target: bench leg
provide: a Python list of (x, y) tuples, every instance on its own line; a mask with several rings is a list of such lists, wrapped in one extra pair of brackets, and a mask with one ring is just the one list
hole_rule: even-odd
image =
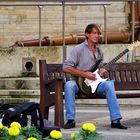
[(45, 110), (43, 114), (44, 118), (48, 120), (49, 118), (49, 107), (45, 108)]
[(58, 127), (63, 127), (64, 123), (64, 116), (63, 101), (63, 91), (62, 90), (63, 86), (62, 81), (58, 81), (60, 80), (56, 81), (55, 92), (55, 125), (60, 126)]
[(41, 113), (43, 117), (44, 118), (48, 120), (49, 112), (49, 107), (45, 107), (45, 104), (41, 102), (40, 103), (40, 107)]
[(54, 102), (55, 95), (49, 93), (51, 92), (47, 89), (49, 89), (49, 86), (44, 85), (46, 86), (42, 87), (42, 88), (41, 92), (42, 90), (40, 97), (40, 108), (43, 118), (47, 119), (48, 121), (49, 115), (49, 108), (54, 105), (55, 105), (55, 100)]

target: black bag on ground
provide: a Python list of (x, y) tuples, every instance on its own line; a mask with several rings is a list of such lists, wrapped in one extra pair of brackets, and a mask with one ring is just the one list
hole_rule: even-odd
[(39, 107), (39, 104), (34, 102), (26, 102), (28, 103), (23, 103), (15, 105), (5, 104), (0, 107), (0, 114), (2, 121), (3, 125), (8, 126), (14, 121), (18, 122), (20, 123), (22, 127), (29, 126), (34, 126), (38, 129), (43, 133), (43, 136), (48, 136), (52, 130), (60, 130), (60, 127), (52, 125), (46, 120), (42, 117)]
[(20, 123), (22, 127), (27, 126), (33, 126), (38, 127), (38, 121), (40, 121), (40, 123), (39, 130), (41, 126), (41, 125), (43, 122), (43, 121), (39, 108), (39, 104), (37, 103), (31, 102), (27, 102), (29, 103), (24, 103), (18, 104), (5, 110), (1, 115), (2, 115), (2, 121), (3, 125), (8, 126), (10, 126), (11, 122), (16, 121)]
[(15, 106), (11, 104), (1, 104), (0, 107), (0, 118), (2, 118), (2, 116), (3, 112), (11, 107)]

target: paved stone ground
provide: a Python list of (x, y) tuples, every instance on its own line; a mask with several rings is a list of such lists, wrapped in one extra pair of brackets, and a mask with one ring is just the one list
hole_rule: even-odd
[[(76, 122), (76, 128), (70, 129), (69, 130), (61, 129), (62, 132), (64, 136), (68, 137), (74, 132), (78, 132), (80, 129), (81, 124), (84, 122), (92, 122), (96, 125), (97, 129), (97, 132), (101, 133), (103, 137), (103, 140), (140, 140), (140, 106), (138, 105), (121, 105), (121, 111), (123, 118), (122, 122), (128, 126), (129, 128), (126, 130), (115, 129), (110, 127), (110, 121), (108, 109), (104, 104), (104, 106), (98, 105), (99, 106), (91, 105), (85, 105), (81, 106), (77, 105)], [(53, 117), (52, 117), (54, 113), (53, 108), (51, 110), (50, 116), (51, 114), (50, 120), (52, 124), (53, 122)]]

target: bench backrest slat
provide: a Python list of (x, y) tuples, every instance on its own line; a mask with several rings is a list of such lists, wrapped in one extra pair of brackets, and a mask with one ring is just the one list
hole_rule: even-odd
[(132, 79), (130, 79), (134, 82), (137, 82), (136, 72), (135, 71), (131, 71), (131, 73), (132, 77), (131, 75)]
[(137, 79), (138, 82), (140, 82), (140, 71), (136, 71)]

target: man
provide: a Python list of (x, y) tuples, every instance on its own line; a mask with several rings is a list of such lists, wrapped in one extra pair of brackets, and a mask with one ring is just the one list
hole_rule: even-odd
[[(64, 72), (72, 74), (74, 76), (73, 79), (67, 82), (66, 83), (64, 87), (65, 96), (65, 100), (66, 116), (67, 122), (64, 126), (64, 129), (68, 129), (76, 127), (75, 126), (75, 94), (78, 94), (79, 90), (79, 87), (76, 81), (77, 77), (83, 77), (92, 80), (96, 80), (96, 74), (93, 74), (95, 73), (89, 71), (90, 69), (94, 67), (97, 61), (95, 60), (102, 60), (103, 58), (103, 54), (98, 43), (99, 40), (101, 35), (100, 29), (98, 25), (94, 24), (90, 24), (86, 26), (85, 33), (86, 41), (74, 47), (68, 59), (64, 62), (63, 66), (63, 70)], [(106, 97), (110, 114), (111, 126), (112, 128), (127, 129), (127, 127), (123, 125), (120, 121), (122, 118), (116, 96), (114, 88), (114, 81), (112, 80), (106, 80), (108, 81), (101, 82), (98, 86), (96, 90), (93, 94), (104, 94)], [(107, 70), (103, 68), (99, 68), (99, 72), (100, 76), (103, 76), (107, 74)]]

